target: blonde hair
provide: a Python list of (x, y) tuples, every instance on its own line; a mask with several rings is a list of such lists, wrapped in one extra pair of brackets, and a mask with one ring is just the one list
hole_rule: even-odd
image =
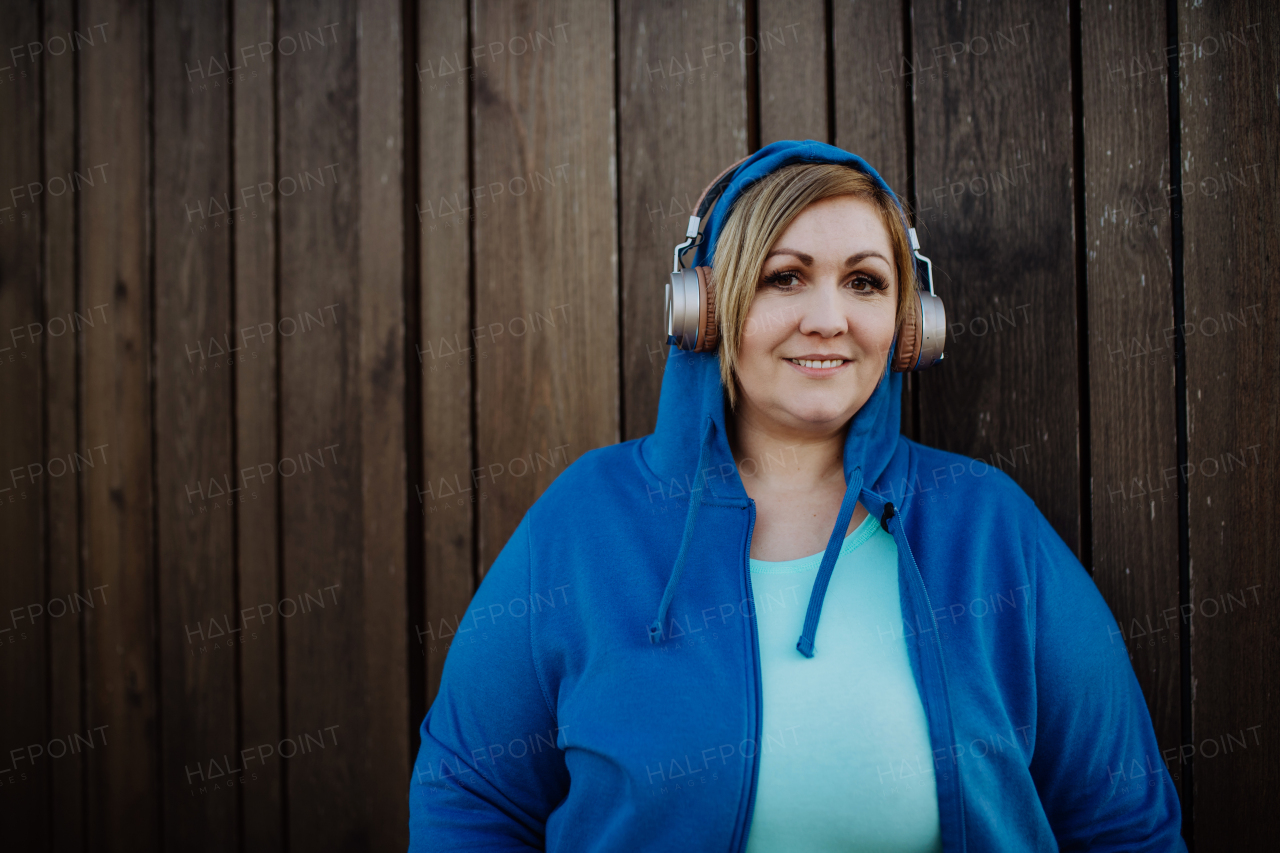
[(895, 325), (899, 327), (917, 287), (912, 253), (901, 213), (893, 197), (863, 171), (837, 164), (795, 164), (778, 169), (752, 184), (734, 203), (719, 234), (713, 260), (716, 312), (720, 334), (721, 377), (731, 408), (736, 407), (736, 367), (748, 311), (755, 296), (766, 255), (786, 228), (808, 205), (827, 198), (846, 195), (869, 201), (878, 211), (890, 237), (899, 287)]

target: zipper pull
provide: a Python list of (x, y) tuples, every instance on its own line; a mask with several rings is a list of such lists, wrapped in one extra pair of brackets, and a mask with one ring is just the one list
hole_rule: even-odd
[(886, 503), (880, 520), (880, 524), (884, 531), (888, 533), (889, 532), (888, 522), (895, 514), (895, 509), (892, 503)]

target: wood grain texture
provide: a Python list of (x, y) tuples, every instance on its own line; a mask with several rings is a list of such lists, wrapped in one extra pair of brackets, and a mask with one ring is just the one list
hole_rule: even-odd
[(945, 300), (950, 330), (945, 363), (919, 375), (922, 439), (927, 444), (979, 458), (1002, 467), (1033, 499), (1068, 545), (1079, 554), (1080, 528), (1076, 300), (1072, 184), (1072, 146), (1068, 14), (1064, 3), (1031, 8), (1011, 0), (978, 6), (934, 0), (913, 6), (914, 114), (918, 210), (922, 244), (931, 248), (938, 294)]
[(870, 4), (832, 0), (832, 58), (835, 94), (834, 144), (861, 156), (878, 171), (890, 186), (907, 202), (907, 154), (906, 109), (911, 86), (915, 80), (914, 67), (903, 55), (902, 10), (897, 3)]
[[(906, 208), (915, 208), (910, 194), (906, 109), (916, 77), (916, 64), (903, 55), (903, 10), (895, 3), (869, 4), (836, 0), (832, 4), (832, 63), (835, 109), (834, 145), (862, 156), (893, 188)], [(904, 376), (900, 431), (915, 439), (915, 374)], [(921, 227), (926, 257), (934, 251)]]
[(470, 322), (470, 212), (460, 210), (469, 194), (468, 94), (476, 69), (464, 69), (468, 52), (468, 20), (466, 0), (449, 3), (422, 3), (419, 7), (419, 58), (415, 69), (419, 114), (419, 197), (415, 206), (417, 235), (420, 242), (420, 340), (416, 362), (422, 402), (423, 482), (414, 490), (419, 502), (411, 508), (424, 516), (424, 625), (414, 626), (416, 648), (424, 665), (428, 705), (435, 697), (451, 639), (473, 595), (473, 523), (480, 506), (470, 473), (472, 466), (471, 402), (473, 366), (493, 356), (475, 347)]
[(404, 30), (398, 0), (361, 0), (357, 59), (359, 111), (359, 232), (358, 333), (362, 531), (363, 549), (359, 583), (363, 608), (354, 614), (362, 624), (364, 689), (354, 699), (361, 703), (368, 728), (349, 732), (363, 761), (358, 766), (357, 787), (367, 848), (375, 850), (403, 850), (409, 845), (406, 781), (410, 778), (406, 579), (405, 338), (404, 176), (403, 73)]
[[(92, 334), (111, 322), (109, 318), (77, 303), (77, 227), (75, 194), (66, 193), (45, 198), (43, 277), (46, 317), (91, 316), (93, 326), (72, 318), (84, 334)], [(109, 606), (115, 595), (84, 588), (80, 567), (80, 520), (77, 479), (66, 476), (47, 481), (47, 555), (50, 598), (94, 594), (95, 605)], [(47, 456), (64, 458), (80, 446), (77, 418), (77, 376), (80, 333), (47, 334), (45, 341), (45, 407)], [(83, 621), (78, 614), (49, 622), (49, 728), (50, 732), (84, 732), (82, 669)], [(65, 175), (75, 170), (76, 120), (76, 61), (71, 54), (43, 64), (44, 82), (43, 120), (45, 170), (48, 175)], [(84, 849), (84, 767), (82, 755), (67, 755), (51, 766), (50, 848), (55, 851), (80, 851)], [(52, 0), (44, 5), (44, 33), (65, 33), (75, 28), (71, 0)]]
[(159, 718), (157, 714), (154, 533), (152, 492), (151, 299), (149, 216), (151, 150), (148, 129), (149, 18), (145, 7), (101, 0), (88, 0), (80, 5), (79, 22), (108, 22), (97, 45), (79, 51), (80, 171), (94, 173), (97, 183), (78, 192), (81, 244), (80, 299), (83, 308), (102, 305), (111, 322), (82, 339), (80, 441), (88, 448), (101, 448), (96, 467), (81, 473), (85, 589), (103, 587), (113, 600), (85, 613), (86, 730), (92, 729), (98, 745), (85, 751), (89, 797), (87, 836), (91, 850), (151, 851), (160, 848)]
[[(235, 366), (235, 471), (253, 468), (245, 501), (236, 505), (239, 608), (255, 608), (241, 622), (248, 630), (240, 650), (241, 749), (279, 743), (282, 737), (280, 653), (283, 617), (264, 614), (282, 598), (279, 582), (279, 474), (268, 477), (259, 475), (280, 459), (277, 438), (277, 349), (281, 339), (276, 298), (276, 195), (255, 192), (261, 185), (275, 186), (274, 63), (255, 49), (237, 60), (242, 67), (231, 90), (233, 121), (233, 192), (250, 187), (249, 202), (233, 229), (234, 332), (249, 356)], [(281, 850), (283, 839), (282, 764), (278, 761), (256, 763), (253, 784), (245, 787), (241, 801), (245, 853)], [(232, 44), (236, 50), (277, 40), (272, 4), (257, 0), (234, 0)], [(321, 33), (332, 42), (337, 31)]]
[[(299, 602), (299, 611), (285, 618), (285, 737), (302, 740), (304, 733), (326, 744), (285, 761), (289, 845), (305, 849), (369, 848), (384, 830), (374, 825), (368, 792), (384, 790), (370, 772), (371, 728), (385, 719), (375, 710), (377, 677), (367, 669), (370, 654), (368, 619), (393, 618), (370, 609), (381, 591), (367, 582), (365, 501), (384, 484), (376, 478), (378, 448), (373, 449), (374, 464), (366, 468), (364, 413), (369, 372), (362, 363), (365, 336), (380, 322), (379, 308), (362, 300), (362, 183), (379, 177), (362, 174), (361, 93), (356, 1), (328, 0), (308, 7), (280, 7), (279, 33), (324, 32), (326, 44), (277, 58), (279, 135), (280, 325), (281, 460), (283, 596)], [(380, 357), (399, 362), (400, 350), (375, 338)], [(298, 332), (288, 336), (287, 316), (296, 319)], [(392, 723), (397, 732), (405, 730), (403, 715)], [(324, 598), (323, 609), (305, 599)], [(394, 381), (394, 374), (383, 372), (380, 381)]]
[(758, 4), (758, 33), (752, 34), (756, 45), (747, 39), (740, 42), (744, 53), (753, 53), (757, 57), (759, 72), (759, 99), (760, 143), (762, 147), (778, 140), (829, 140), (827, 76), (827, 36), (823, 0), (783, 0), (782, 2)]
[(1276, 103), (1276, 83), (1280, 75), (1280, 9), (1270, 2), (1178, 5), (1181, 107), (1188, 448), (1187, 453), (1192, 624), (1195, 840), (1199, 851), (1264, 849), (1280, 829), (1275, 793), (1280, 786), (1280, 754), (1274, 734), (1280, 722), (1275, 695), (1279, 686), (1280, 590), (1274, 577), (1280, 534), (1277, 486), (1280, 481), (1280, 306), (1275, 297), (1280, 240), (1280, 167), (1275, 154), (1280, 141), (1280, 116)]
[(475, 344), (490, 356), (476, 362), (477, 462), (488, 474), (476, 487), (481, 495), (479, 554), (481, 575), (493, 561), (533, 501), (566, 465), (587, 450), (619, 440), (618, 299), (617, 289), (616, 164), (614, 160), (612, 14), (609, 5), (563, 0), (539, 5), (486, 0), (475, 4), (472, 37), (477, 74), (474, 102), (474, 184), (486, 194), (474, 193), (476, 286), (475, 325), (487, 331)]
[(1126, 643), (1162, 749), (1181, 743), (1180, 641), (1178, 557), (1177, 436), (1173, 342), (1172, 217), (1169, 210), (1169, 128), (1164, 52), (1166, 24), (1164, 3), (1115, 4), (1091, 0), (1081, 6), (1085, 203), (1087, 253), (1092, 532), (1094, 578), (1122, 629), (1112, 641)]
[(628, 2), (618, 3), (618, 115), (620, 259), (622, 276), (624, 440), (653, 432), (667, 350), (663, 312), (663, 288), (669, 274), (673, 247), (683, 241), (688, 219), (704, 187), (726, 167), (747, 154), (748, 132), (745, 11), (742, 2)]
[(6, 413), (0, 420), (0, 538), (4, 552), (4, 570), (0, 572), (0, 651), (0, 731), (6, 744), (0, 766), (5, 789), (0, 796), (0, 824), (13, 831), (11, 844), (31, 850), (47, 845), (49, 830), (47, 820), (52, 762), (27, 749), (30, 743), (42, 750), (47, 743), (48, 615), (41, 614), (49, 600), (44, 540), (47, 484), (54, 476), (45, 473), (43, 359), (44, 308), (41, 293), (41, 199), (46, 185), (41, 165), (40, 69), (23, 46), (40, 43), (40, 10), (29, 5), (0, 14), (0, 44), (19, 46), (0, 59), (0, 115), (6, 116), (6, 154), (0, 158), (0, 185), (6, 189), (0, 200), (0, 395)]
[(232, 381), (235, 368), (247, 355), (232, 326), (230, 280), (231, 231), (244, 203), (230, 185), (229, 133), (230, 92), (224, 71), (227, 11), (223, 3), (191, 2), (159, 5), (154, 18), (154, 331), (154, 447), (160, 668), (159, 672), (163, 846), (168, 849), (224, 851), (236, 845), (239, 819), (238, 791), (224, 757), (236, 755), (236, 654), (244, 638), (234, 587), (233, 523), (236, 505), (247, 498), (232, 461)]

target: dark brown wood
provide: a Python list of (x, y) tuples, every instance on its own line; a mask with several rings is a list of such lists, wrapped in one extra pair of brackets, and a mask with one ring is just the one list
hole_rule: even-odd
[[(861, 156), (878, 171), (909, 210), (914, 206), (909, 192), (906, 108), (915, 79), (915, 65), (903, 55), (902, 11), (899, 5), (891, 3), (868, 4), (832, 3), (832, 63), (835, 109), (834, 144)], [(901, 431), (914, 439), (915, 407), (914, 376), (908, 374), (903, 381)], [(933, 248), (926, 244), (926, 254)]]
[(474, 184), (486, 194), (475, 193), (475, 324), (490, 333), (477, 338), (477, 379), (475, 391), (477, 464), (489, 473), (477, 486), (482, 496), (479, 538), (480, 573), (491, 564), (528, 508), (565, 465), (589, 449), (619, 441), (619, 413), (616, 168), (613, 152), (613, 23), (611, 6), (574, 0), (535, 7), (487, 0), (474, 4), (473, 38), (476, 72), (474, 107)]
[(1274, 734), (1280, 723), (1275, 697), (1280, 681), (1276, 649), (1280, 647), (1280, 590), (1275, 581), (1276, 554), (1280, 546), (1278, 431), (1280, 424), (1280, 306), (1275, 298), (1280, 239), (1280, 210), (1276, 204), (1280, 171), (1275, 152), (1280, 129), (1275, 90), (1280, 67), (1276, 46), (1280, 28), (1280, 10), (1271, 2), (1179, 6), (1186, 356), (1187, 454), (1192, 638), (1195, 840), (1199, 851), (1264, 849), (1280, 830), (1275, 794), (1280, 785), (1280, 751)]
[(0, 59), (0, 115), (6, 116), (6, 154), (0, 158), (0, 186), (5, 188), (0, 208), (0, 386), (6, 416), (0, 418), (0, 542), (4, 543), (5, 569), (0, 574), (0, 649), (3, 653), (0, 680), (0, 730), (3, 734), (0, 777), (6, 789), (0, 795), (0, 823), (13, 832), (12, 846), (31, 850), (48, 844), (49, 790), (54, 760), (39, 755), (48, 745), (46, 671), (49, 654), (46, 627), (49, 620), (44, 536), (47, 482), (54, 477), (46, 471), (42, 362), (45, 325), (41, 292), (41, 199), (47, 185), (41, 167), (40, 65), (26, 53), (25, 45), (40, 44), (40, 15), (37, 6), (7, 9), (0, 17), (0, 44), (19, 46)]
[[(308, 10), (281, 8), (280, 35), (311, 32), (316, 43), (278, 57), (280, 264), (280, 353), (283, 597), (299, 601), (299, 610), (285, 616), (285, 736), (304, 744), (304, 734), (324, 742), (286, 760), (289, 845), (301, 848), (393, 848), (407, 842), (407, 621), (404, 607), (403, 266), (399, 194), (402, 136), (399, 124), (401, 55), (396, 7), (360, 8), (364, 42), (357, 37), (357, 5), (335, 0)], [(298, 321), (298, 332), (289, 335), (289, 317)]]
[[(689, 216), (704, 187), (727, 166), (748, 153), (747, 68), (745, 14), (743, 3), (653, 3), (630, 0), (618, 4), (618, 90), (619, 210), (622, 295), (625, 440), (645, 435), (654, 429), (667, 350), (663, 312), (663, 286), (670, 271), (673, 246), (683, 241)], [(580, 330), (596, 321), (579, 309), (580, 299), (573, 306)]]
[(156, 677), (156, 616), (152, 489), (151, 308), (150, 243), (148, 235), (150, 149), (148, 128), (149, 20), (146, 8), (99, 0), (86, 0), (78, 9), (82, 33), (89, 30), (88, 22), (103, 22), (96, 44), (79, 49), (79, 172), (95, 175), (96, 184), (78, 190), (81, 247), (80, 288), (82, 309), (102, 307), (110, 322), (82, 337), (80, 444), (94, 449), (97, 466), (82, 472), (84, 589), (104, 588), (109, 603), (85, 612), (86, 730), (94, 732), (96, 746), (83, 752), (87, 767), (88, 810), (87, 835), (91, 850), (151, 851), (160, 848), (159, 723)]
[[(365, 780), (360, 744), (369, 722), (362, 707), (365, 685), (361, 582), (363, 564), (359, 336), (361, 318), (358, 298), (359, 254), (358, 90), (355, 3), (333, 0), (305, 9), (281, 6), (277, 33), (299, 32), (334, 22), (334, 44), (277, 58), (279, 141), (276, 195), (279, 208), (280, 326), (286, 316), (308, 324), (279, 340), (281, 410), (280, 480), (283, 575), (280, 604), (287, 599), (306, 604), (305, 593), (319, 599), (328, 587), (325, 608), (284, 605), (293, 615), (283, 620), (286, 713), (282, 737), (324, 736), (324, 747), (282, 761), (287, 793), (287, 836), (290, 847), (318, 850), (340, 845), (369, 846), (363, 797), (354, 793)], [(294, 187), (306, 170), (322, 172), (323, 186), (313, 176), (305, 193)], [(325, 321), (324, 327), (305, 318), (306, 311)]]
[(357, 52), (359, 120), (359, 284), (358, 371), (363, 541), (360, 590), (363, 657), (355, 661), (363, 672), (364, 688), (358, 697), (368, 727), (347, 733), (360, 755), (356, 790), (368, 849), (399, 850), (407, 848), (409, 819), (406, 781), (410, 778), (406, 584), (405, 331), (404, 184), (403, 71), (404, 31), (399, 0), (366, 0), (360, 4), (360, 35)]
[(829, 140), (827, 76), (827, 30), (823, 0), (784, 0), (777, 3), (760, 3), (758, 9), (758, 32), (740, 42), (743, 52), (757, 57), (759, 72), (760, 146), (780, 140)]
[(229, 133), (230, 94), (225, 4), (194, 1), (157, 6), (154, 18), (154, 358), (153, 362), (156, 528), (163, 847), (170, 849), (223, 851), (235, 847), (238, 831), (239, 760), (236, 721), (237, 654), (244, 638), (234, 587), (233, 523), (237, 506), (247, 498), (232, 459), (232, 381), (235, 368), (248, 356), (232, 325), (230, 282), (231, 228), (244, 212), (244, 201), (230, 184)]
[(1120, 625), (1121, 635), (1111, 640), (1126, 643), (1162, 748), (1179, 746), (1181, 739), (1180, 647), (1183, 628), (1178, 618), (1178, 510), (1176, 472), (1175, 361), (1173, 356), (1172, 219), (1168, 206), (1169, 154), (1167, 79), (1163, 62), (1166, 33), (1165, 5), (1160, 2), (1118, 4), (1088, 0), (1081, 7), (1085, 199), (1088, 295), (1090, 434), (1092, 491), (1093, 577)]
[(936, 269), (937, 292), (946, 302), (949, 327), (967, 332), (949, 338), (945, 363), (919, 375), (922, 439), (927, 444), (981, 458), (1000, 466), (1024, 488), (1069, 546), (1079, 554), (1080, 528), (1075, 248), (1073, 235), (1072, 148), (1068, 14), (1065, 3), (1031, 7), (1010, 0), (989, 4), (955, 4), (934, 0), (913, 6), (914, 114), (918, 224)]
[[(82, 335), (101, 331), (111, 318), (77, 303), (76, 273), (77, 237), (74, 193), (45, 197), (44, 274), (45, 317), (91, 316), (93, 326), (76, 319), (82, 330), (45, 335), (45, 406), (47, 455), (63, 457), (79, 448), (77, 417), (77, 351)], [(94, 606), (108, 606), (115, 600), (112, 591), (85, 589), (80, 570), (80, 522), (77, 477), (65, 476), (47, 480), (47, 549), (50, 598), (65, 598), (79, 593), (85, 599), (93, 592)], [(83, 620), (76, 613), (49, 622), (49, 731), (67, 733), (87, 730), (82, 711), (83, 688), (81, 678)], [(44, 150), (46, 175), (65, 175), (75, 170), (75, 61), (73, 55), (66, 54), (41, 64), (44, 77)], [(64, 756), (51, 766), (51, 849), (58, 851), (84, 850), (84, 768), (82, 754)], [(75, 29), (71, 0), (52, 0), (44, 5), (44, 32), (65, 34)]]
[(834, 144), (862, 156), (907, 202), (907, 163), (906, 104), (915, 76), (910, 73), (914, 67), (903, 58), (902, 11), (897, 4), (832, 3), (832, 28), (835, 111)]
[(468, 46), (467, 3), (463, 0), (451, 3), (423, 3), (419, 5), (418, 59), (414, 77), (419, 107), (419, 189), (414, 224), (420, 244), (420, 338), (415, 363), (421, 387), (423, 429), (423, 482), (414, 484), (417, 501), (410, 509), (424, 516), (424, 624), (414, 626), (414, 649), (423, 657), (428, 704), (434, 700), (452, 635), (473, 594), (473, 522), (481, 503), (469, 478), (472, 466), (471, 403), (473, 367), (492, 355), (473, 346), (470, 319), (470, 212), (457, 210), (468, 195), (468, 94), (474, 69), (464, 69)]
[[(274, 64), (257, 46), (277, 41), (269, 3), (235, 0), (232, 12), (234, 30), (231, 43), (237, 49), (253, 46), (247, 56), (241, 51), (231, 92), (234, 120), (232, 192), (252, 187), (243, 211), (234, 224), (234, 321), (231, 327), (249, 356), (236, 364), (235, 376), (235, 472), (253, 468), (253, 478), (245, 477), (245, 501), (236, 504), (239, 609), (254, 608), (250, 616), (240, 619), (245, 640), (239, 647), (240, 667), (241, 749), (256, 749), (263, 744), (278, 744), (282, 737), (280, 645), (283, 619), (277, 614), (263, 616), (280, 601), (278, 504), (280, 476), (258, 476), (280, 458), (277, 437), (277, 347), (281, 339), (277, 324), (275, 226), (276, 195), (255, 192), (263, 185), (275, 187)], [(282, 762), (257, 762), (241, 803), (245, 853), (281, 850), (283, 841)], [(334, 33), (323, 31), (327, 43)]]

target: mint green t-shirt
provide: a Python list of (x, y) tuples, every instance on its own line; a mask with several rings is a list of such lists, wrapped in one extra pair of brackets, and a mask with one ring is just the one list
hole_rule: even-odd
[(815, 638), (815, 657), (806, 659), (797, 649), (810, 594), (823, 554), (779, 562), (750, 559), (753, 600), (758, 627), (763, 695), (763, 712), (758, 786), (746, 853), (826, 853), (830, 851), (878, 851), (882, 853), (923, 853), (942, 850), (935, 777), (931, 763), (918, 757), (931, 755), (926, 716), (907, 657), (899, 593), (896, 542), (871, 515), (845, 539), (831, 578)]

